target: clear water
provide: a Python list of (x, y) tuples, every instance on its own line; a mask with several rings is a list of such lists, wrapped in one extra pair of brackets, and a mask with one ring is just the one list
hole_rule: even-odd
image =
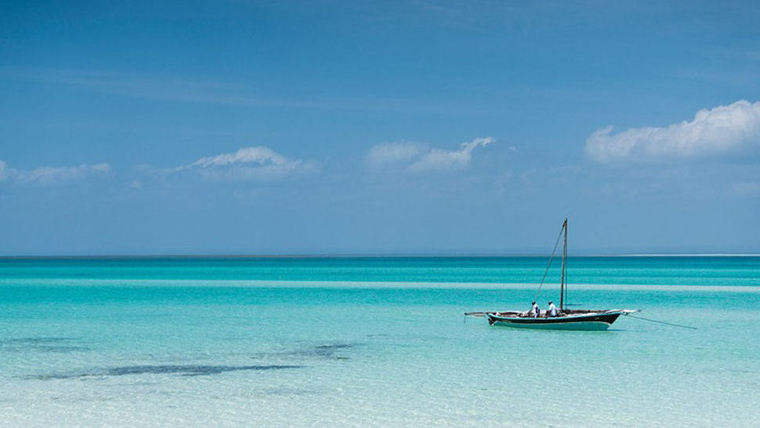
[[(211, 424), (268, 425), (475, 425), (512, 423), (518, 425), (681, 425), (760, 424), (756, 411), (760, 380), (760, 258), (750, 257), (653, 258), (570, 258), (570, 302), (584, 308), (642, 308), (641, 316), (696, 327), (696, 331), (622, 317), (608, 332), (531, 331), (489, 327), (483, 319), (463, 319), (463, 311), (528, 308), (545, 268), (546, 258), (424, 258), (288, 259), (256, 258), (0, 260), (0, 368), (2, 425), (207, 425)], [(539, 304), (557, 297), (555, 269), (540, 295)]]

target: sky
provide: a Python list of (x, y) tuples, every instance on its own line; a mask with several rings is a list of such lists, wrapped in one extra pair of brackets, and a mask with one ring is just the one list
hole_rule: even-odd
[(501, 255), (548, 254), (565, 216), (569, 218), (569, 254), (760, 253), (760, 24), (760, 3), (753, 1), (634, 1), (329, 1), (28, 1), (0, 1), (0, 255), (216, 254)]

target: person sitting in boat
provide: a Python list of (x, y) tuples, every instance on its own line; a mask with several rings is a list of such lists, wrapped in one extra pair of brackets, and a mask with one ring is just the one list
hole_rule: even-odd
[(549, 304), (548, 310), (548, 314), (550, 317), (554, 317), (558, 316), (558, 311), (556, 307), (551, 300), (547, 303)]
[(540, 317), (540, 309), (536, 302), (534, 300), (532, 303), (532, 308), (529, 315), (535, 317)]

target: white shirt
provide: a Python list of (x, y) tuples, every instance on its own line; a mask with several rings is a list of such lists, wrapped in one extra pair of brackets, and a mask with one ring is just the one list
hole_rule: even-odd
[(549, 305), (549, 312), (551, 316), (557, 316), (557, 309), (556, 307), (553, 303)]

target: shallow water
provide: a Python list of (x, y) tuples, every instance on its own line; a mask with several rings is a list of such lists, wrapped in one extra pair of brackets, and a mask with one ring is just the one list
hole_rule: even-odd
[[(621, 317), (608, 332), (536, 331), (489, 327), (484, 319), (463, 319), (462, 312), (529, 307), (539, 281), (546, 259), (146, 259), (100, 260), (0, 260), (0, 374), (4, 392), (0, 398), (4, 425), (191, 425), (226, 424), (313, 425), (405, 425), (428, 423), (451, 425), (513, 424), (520, 425), (728, 425), (738, 414), (746, 425), (760, 425), (755, 411), (760, 380), (760, 258), (604, 258), (570, 259), (570, 280), (597, 286), (571, 286), (568, 299), (581, 307), (643, 309), (641, 316), (696, 327), (696, 331)], [(541, 292), (539, 304), (557, 296), (555, 284), (547, 284)]]

